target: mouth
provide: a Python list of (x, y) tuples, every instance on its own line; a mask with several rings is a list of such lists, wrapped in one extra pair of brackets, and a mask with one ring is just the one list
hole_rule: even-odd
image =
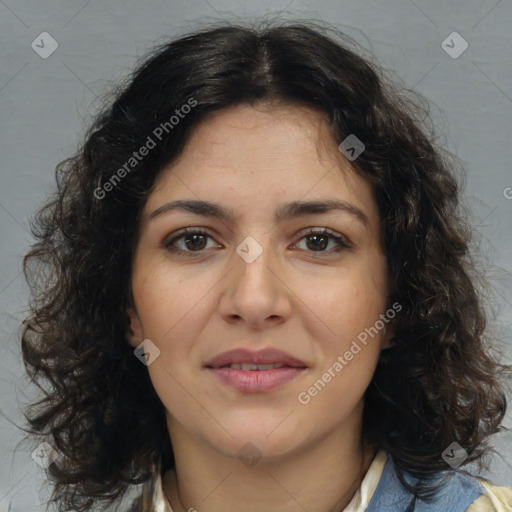
[[(281, 387), (300, 376), (308, 369), (304, 367), (294, 367), (279, 365), (279, 367), (268, 369), (263, 369), (259, 368), (253, 369), (248, 369), (236, 368), (236, 366), (259, 366), (258, 365), (247, 365), (230, 365), (217, 368), (207, 367), (207, 370), (221, 382), (226, 385), (244, 393), (258, 393), (267, 392), (276, 388)], [(265, 367), (274, 365), (260, 365)]]
[(291, 367), (285, 364), (277, 363), (262, 364), (244, 363), (232, 363), (230, 364), (219, 367), (208, 366), (211, 368), (228, 368), (245, 371), (262, 371), (273, 370), (278, 369), (284, 367)]
[(252, 351), (245, 348), (238, 348), (222, 353), (206, 362), (204, 366), (212, 368), (230, 367), (234, 369), (246, 371), (263, 371), (275, 369), (285, 366), (296, 368), (306, 368), (307, 366), (303, 361), (281, 350), (277, 349), (269, 348), (258, 351)]
[(222, 383), (245, 393), (260, 393), (280, 387), (303, 374), (308, 368), (306, 364), (298, 359), (277, 349), (268, 349), (257, 352), (252, 352), (245, 349), (236, 349), (219, 355), (208, 362), (203, 366)]

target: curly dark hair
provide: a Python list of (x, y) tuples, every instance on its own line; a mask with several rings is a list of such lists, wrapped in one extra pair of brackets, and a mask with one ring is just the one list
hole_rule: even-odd
[[(363, 440), (386, 450), (399, 469), (425, 480), (448, 469), (440, 454), (455, 440), (470, 454), (465, 463), (482, 462), (489, 435), (498, 432), (506, 410), (506, 394), (501, 379), (508, 370), (492, 353), (479, 277), (470, 254), (471, 231), (461, 208), (455, 161), (436, 141), (436, 133), (423, 97), (396, 84), (353, 40), (324, 23), (287, 21), (250, 27), (239, 24), (206, 27), (157, 47), (143, 60), (94, 121), (76, 155), (60, 163), (56, 168), (57, 191), (33, 219), (32, 230), (37, 240), (24, 259), (24, 271), (32, 293), (30, 314), (24, 322), (21, 344), (26, 371), (45, 396), (26, 408), (29, 435), (50, 441), (63, 456), (48, 468), (48, 477), (55, 483), (52, 498), (63, 510), (86, 511), (95, 503), (112, 504), (134, 486), (155, 477), (155, 467), (172, 468), (174, 461), (163, 406), (150, 381), (146, 367), (138, 361), (126, 340), (127, 308), (133, 305), (130, 282), (132, 256), (137, 240), (140, 213), (160, 171), (180, 154), (193, 128), (210, 114), (234, 105), (274, 101), (310, 106), (327, 114), (337, 144), (353, 133), (365, 144), (365, 151), (352, 163), (356, 171), (373, 184), (392, 282), (389, 303), (398, 302), (403, 308), (393, 321), (393, 346), (382, 352), (372, 381), (365, 394)], [(125, 164), (161, 126), (167, 126), (154, 148), (130, 170)], [(183, 105), (196, 105), (173, 126), (168, 121)]]

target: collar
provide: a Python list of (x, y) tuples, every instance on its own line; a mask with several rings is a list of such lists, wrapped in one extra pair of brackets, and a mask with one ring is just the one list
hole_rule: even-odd
[[(343, 512), (364, 512), (368, 506), (371, 499), (379, 482), (384, 468), (387, 461), (387, 455), (385, 451), (381, 449), (376, 454), (359, 488), (348, 505), (344, 508)], [(153, 507), (151, 512), (174, 512), (164, 493), (162, 483), (162, 473), (158, 471), (153, 494)]]

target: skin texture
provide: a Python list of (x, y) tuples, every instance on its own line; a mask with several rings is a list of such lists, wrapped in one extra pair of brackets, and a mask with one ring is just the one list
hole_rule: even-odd
[[(175, 512), (192, 508), (214, 512), (231, 510), (234, 503), (244, 503), (244, 511), (338, 511), (348, 505), (376, 451), (361, 449), (360, 437), (364, 392), (370, 382), (380, 354), (392, 334), (380, 332), (306, 405), (299, 403), (297, 396), (315, 383), (350, 347), (357, 335), (373, 324), (388, 307), (389, 278), (379, 230), (379, 215), (370, 184), (355, 171), (339, 151), (321, 112), (298, 105), (237, 106), (217, 113), (197, 126), (180, 157), (161, 172), (143, 210), (131, 277), (135, 308), (128, 311), (130, 322), (129, 342), (134, 348), (148, 338), (160, 349), (160, 355), (147, 367), (153, 385), (167, 411), (167, 422), (177, 468), (166, 472), (163, 487)], [(202, 366), (217, 354), (239, 347), (254, 349), (276, 347), (303, 361), (309, 367), (297, 378), (270, 392), (247, 394), (228, 387)], [(310, 215), (275, 223), (274, 212), (286, 202), (325, 199), (340, 199), (360, 209), (368, 219), (367, 225), (350, 213), (338, 211)], [(218, 203), (234, 211), (236, 222), (204, 217), (183, 211), (167, 212), (150, 219), (151, 212), (175, 199), (199, 199)], [(335, 253), (336, 240), (308, 241), (309, 228), (328, 228), (342, 235), (352, 247)], [(188, 242), (183, 237), (173, 244), (193, 256), (170, 251), (165, 245), (184, 227), (196, 227), (208, 232), (209, 238)], [(236, 253), (236, 248), (248, 235), (254, 238), (264, 251), (250, 264)], [(253, 443), (261, 457), (253, 466), (244, 465), (236, 455), (246, 443)]]

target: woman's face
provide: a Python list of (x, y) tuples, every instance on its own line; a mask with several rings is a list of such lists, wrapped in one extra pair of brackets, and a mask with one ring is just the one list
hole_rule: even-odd
[[(235, 456), (246, 443), (252, 443), (262, 456), (273, 457), (308, 447), (336, 431), (359, 435), (363, 395), (373, 375), (380, 351), (390, 334), (381, 328), (388, 295), (387, 265), (379, 233), (379, 215), (370, 184), (356, 173), (337, 147), (322, 116), (314, 110), (296, 106), (263, 107), (237, 106), (206, 120), (196, 128), (179, 159), (160, 174), (144, 208), (134, 262), (132, 285), (136, 311), (129, 310), (131, 322), (130, 344), (135, 348), (146, 338), (145, 350), (150, 353), (147, 367), (153, 386), (166, 409), (171, 440), (181, 432), (227, 455)], [(192, 207), (170, 207), (177, 200), (189, 202), (201, 201), (216, 205), (194, 213)], [(281, 368), (245, 366), (218, 366), (252, 362), (284, 364)], [(306, 203), (338, 201), (339, 208), (305, 207)], [(245, 349), (241, 355), (212, 360), (233, 349)], [(334, 235), (310, 233), (327, 227)], [(200, 233), (182, 235), (184, 227)]]

